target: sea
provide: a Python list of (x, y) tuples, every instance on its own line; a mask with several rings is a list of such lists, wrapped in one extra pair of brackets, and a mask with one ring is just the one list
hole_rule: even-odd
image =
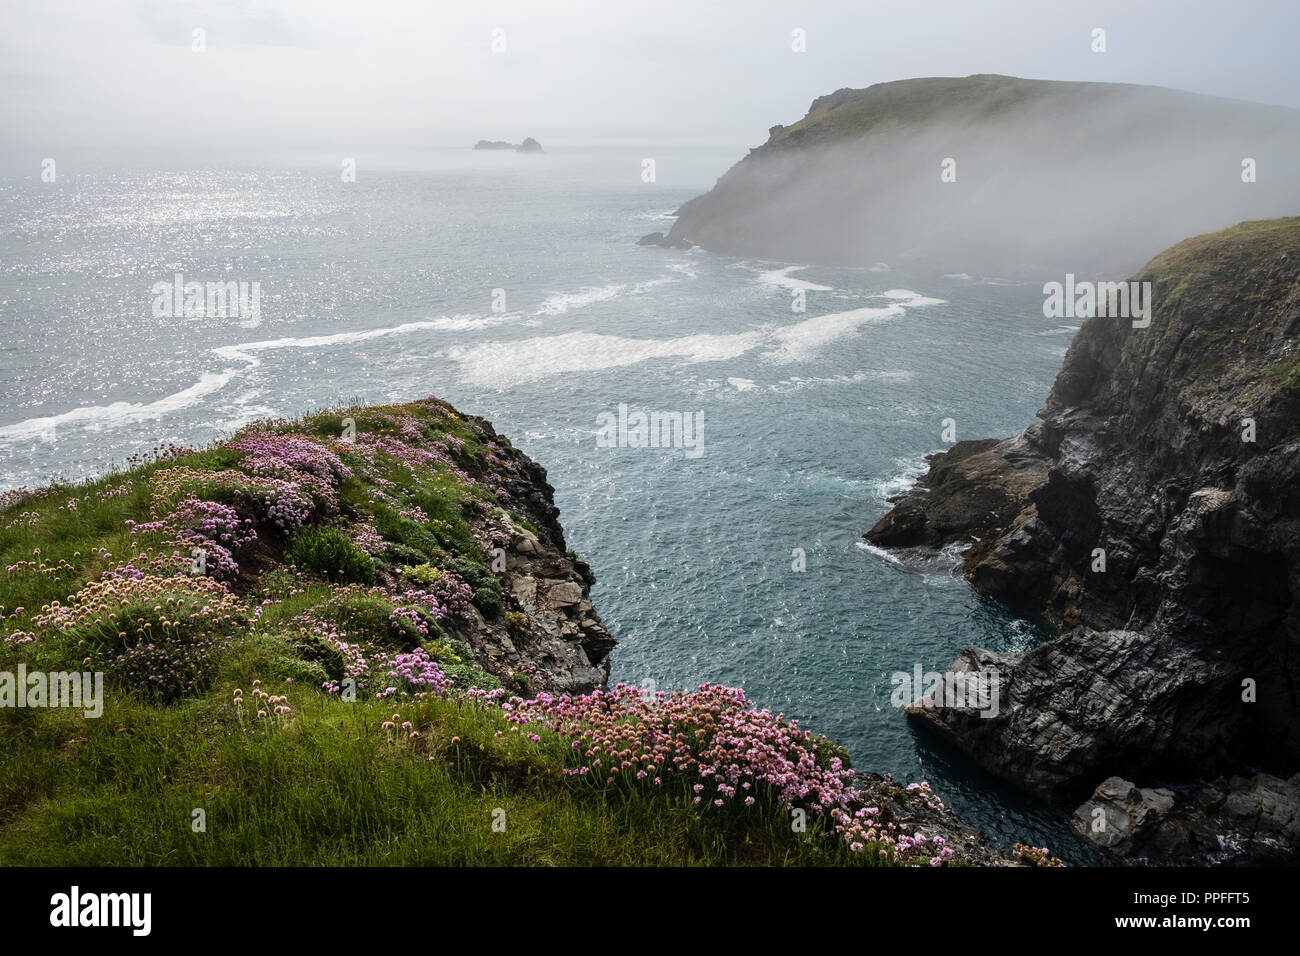
[[(671, 228), (673, 210), (708, 188), (744, 151), (733, 147), (568, 147), (537, 155), (455, 148), (405, 151), (358, 160), (294, 156), (280, 164), (63, 163), (50, 183), (38, 166), (0, 182), (0, 490), (92, 478), (165, 445), (203, 446), (260, 417), (292, 417), (337, 404), (396, 402), (435, 395), (486, 419), (547, 470), (569, 544), (596, 572), (592, 600), (616, 640), (611, 679), (677, 691), (709, 682), (742, 687), (752, 701), (843, 744), (857, 768), (924, 782), (1001, 848), (1031, 842), (1076, 863), (1100, 862), (1071, 835), (1064, 816), (1000, 783), (950, 747), (909, 723), (894, 702), (895, 674), (940, 671), (966, 645), (1019, 653), (1052, 636), (1045, 627), (978, 595), (951, 570), (952, 555), (917, 566), (865, 545), (861, 537), (951, 440), (1011, 435), (1034, 421), (1078, 325), (1043, 318), (1041, 287), (988, 276), (913, 277), (895, 263), (824, 266), (637, 245), (639, 236)], [(246, 284), (221, 310), (184, 308), (172, 291), (187, 283)]]

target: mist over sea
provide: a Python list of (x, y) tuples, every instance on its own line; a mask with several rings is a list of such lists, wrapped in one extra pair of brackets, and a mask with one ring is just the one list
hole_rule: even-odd
[[(923, 469), (923, 454), (943, 448), (944, 419), (954, 420), (958, 439), (1011, 435), (1030, 423), (1047, 394), (1077, 325), (1043, 319), (1041, 287), (978, 275), (919, 280), (883, 265), (827, 268), (636, 246), (638, 236), (670, 228), (669, 212), (713, 183), (736, 151), (656, 151), (658, 182), (644, 183), (639, 152), (555, 149), (543, 157), (441, 149), (341, 179), (337, 162), (257, 169), (61, 170), (56, 184), (31, 176), (0, 181), (0, 490), (90, 477), (163, 444), (203, 445), (258, 417), (290, 417), (336, 403), (403, 401), (434, 394), (488, 420), (548, 470), (570, 546), (592, 565), (599, 581), (591, 596), (618, 643), (611, 678), (675, 691), (711, 681), (744, 687), (752, 699), (844, 744), (861, 770), (891, 772), (902, 782), (927, 780), (946, 802), (1002, 846), (1026, 838), (1076, 862), (1086, 857), (1059, 817), (998, 784), (959, 755), (913, 730), (890, 702), (891, 672), (944, 669), (956, 650), (973, 644), (1005, 652), (1030, 648), (1047, 633), (981, 597), (939, 565), (922, 574), (860, 544), (860, 536)], [(187, 281), (260, 283), (258, 316), (155, 317), (153, 286), (180, 275)], [(598, 418), (619, 408), (697, 416), (701, 451), (597, 446)], [(791, 311), (801, 291), (807, 311)]]

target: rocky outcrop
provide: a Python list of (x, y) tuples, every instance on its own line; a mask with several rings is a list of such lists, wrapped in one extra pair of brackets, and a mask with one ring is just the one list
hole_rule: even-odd
[[(887, 263), (905, 271), (1027, 277), (1038, 282), (1070, 271), (1127, 274), (1164, 247), (1184, 237), (1248, 219), (1289, 214), (1300, 208), (1300, 112), (1135, 85), (1039, 81), (992, 75), (958, 78), (918, 78), (841, 91), (817, 98), (799, 122), (770, 127), (768, 139), (728, 170), (709, 192), (681, 206), (668, 238), (689, 241), (717, 253), (801, 262)], [(1245, 158), (1259, 171), (1253, 182), (1243, 183)]]
[(644, 246), (655, 246), (667, 248), (690, 248), (693, 244), (686, 240), (678, 238), (670, 238), (663, 233), (656, 231), (641, 237), (636, 244)]
[(1000, 866), (1037, 865), (1035, 860), (1019, 854), (1011, 856), (992, 848), (983, 834), (960, 818), (924, 785), (900, 786), (890, 775), (858, 772), (854, 778), (854, 786), (863, 804), (879, 808), (874, 821), (883, 829), (898, 829), (925, 838), (920, 842), (933, 848), (936, 854), (946, 847), (968, 866)]
[(1106, 779), (1071, 818), (1072, 829), (1081, 838), (1117, 858), (1132, 863), (1189, 864), (1205, 861), (1227, 864), (1289, 861), (1300, 842), (1300, 773), (1286, 781), (1263, 773), (1250, 777), (1231, 777), (1192, 788), (1141, 788), (1117, 776)]
[(1300, 348), (1300, 218), (1252, 223), (1182, 242), (1150, 262), (1134, 280), (1153, 283), (1154, 311), (1150, 326), (1135, 328), (1129, 319), (1098, 316), (1084, 322), (1037, 423), (1009, 440), (960, 443), (931, 459), (929, 472), (865, 537), (879, 546), (962, 546), (962, 570), (977, 589), (1057, 621), (1062, 636), (1016, 657), (969, 648), (952, 663), (953, 670), (997, 668), (1001, 695), (996, 716), (982, 718), (954, 708), (917, 708), (912, 716), (955, 742), (993, 772), (1058, 805), (1073, 806), (1107, 777), (1119, 776), (1149, 788), (1192, 785), (1211, 777), (1262, 769), (1290, 775), (1300, 766)]
[(503, 620), (490, 622), (477, 612), (467, 628), (451, 632), (473, 649), (481, 666), (504, 680), (524, 674), (531, 692), (582, 694), (604, 686), (610, 671), (610, 652), (616, 643), (602, 623), (588, 595), (595, 579), (590, 567), (568, 551), (546, 470), (514, 447), (483, 418), (465, 416), (485, 442), (497, 446), (498, 470), (507, 476), (502, 483), (515, 517), (500, 507), (482, 509), (470, 523), (474, 535), (484, 554), (493, 554), (507, 614)]
[(538, 141), (531, 137), (526, 137), (522, 143), (516, 145), (506, 141), (495, 141), (481, 140), (477, 142), (473, 148), (479, 150), (513, 151), (527, 153), (543, 153), (544, 151)]

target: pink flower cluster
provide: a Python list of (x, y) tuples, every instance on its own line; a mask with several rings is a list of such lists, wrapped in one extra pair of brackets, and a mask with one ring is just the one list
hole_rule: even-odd
[[(335, 588), (331, 599), (294, 617), (289, 623), (313, 634), (340, 652), (344, 659), (344, 679), (354, 679), (359, 688), (364, 688), (372, 675), (386, 675), (401, 682), (385, 688), (375, 696), (406, 695), (408, 689), (417, 696), (449, 689), (450, 681), (423, 648), (418, 647), (409, 653), (394, 653), (378, 645), (363, 634), (348, 634), (347, 629), (333, 624), (330, 606), (334, 601), (345, 601), (352, 595), (381, 598), (395, 605), (388, 615), (389, 622), (406, 630), (413, 630), (422, 640), (431, 636), (426, 614), (441, 622), (451, 613), (433, 592), (421, 590), (394, 591), (380, 586), (365, 588), (358, 584)], [(341, 682), (332, 680), (323, 683), (322, 688), (331, 695), (341, 692)], [(469, 590), (460, 579), (452, 575), (461, 586)], [(373, 679), (369, 682), (372, 688), (377, 682)]]
[(116, 678), (146, 692), (169, 698), (192, 695), (202, 690), (207, 676), (211, 673), (217, 657), (232, 645), (231, 638), (221, 634), (197, 639), (175, 633), (175, 629), (164, 629), (152, 640), (146, 639), (122, 648), (114, 655), (104, 660), (101, 665)]
[[(390, 456), (410, 470), (433, 467), (442, 464), (451, 464), (446, 456), (435, 451), (429, 451), (394, 437), (366, 433), (357, 436), (358, 444), (371, 446), (377, 451)], [(421, 440), (417, 430), (416, 436), (406, 436), (412, 440)]]
[(372, 557), (380, 555), (384, 550), (386, 543), (385, 539), (378, 532), (371, 523), (360, 523), (354, 531), (352, 540), (359, 550)]
[(312, 475), (332, 485), (351, 476), (351, 472), (338, 456), (317, 439), (304, 435), (278, 433), (263, 426), (254, 425), (232, 440), (229, 447), (249, 454), (241, 465), (254, 474), (291, 478), (303, 474)]
[(267, 520), (274, 524), (285, 537), (290, 537), (298, 528), (307, 523), (313, 513), (313, 503), (312, 496), (302, 488), (298, 482), (275, 478), (261, 478), (266, 485), (265, 500)]
[(422, 647), (417, 647), (413, 652), (395, 655), (392, 665), (386, 672), (389, 678), (397, 682), (374, 696), (381, 698), (393, 696), (422, 698), (428, 694), (441, 692), (450, 688), (450, 680)]
[(771, 795), (787, 810), (801, 809), (830, 819), (833, 828), (853, 852), (862, 852), (869, 843), (894, 862), (913, 862), (936, 855), (923, 848), (924, 836), (901, 834), (894, 823), (878, 823), (880, 808), (865, 805), (852, 785), (853, 773), (838, 757), (818, 758), (819, 738), (767, 710), (753, 710), (742, 690), (705, 683), (698, 691), (649, 694), (621, 683), (614, 688), (577, 697), (541, 695), (532, 701), (515, 697), (500, 705), (515, 725), (539, 725), (569, 738), (582, 763), (565, 772), (576, 777), (599, 773), (660, 785), (671, 775), (690, 783), (694, 802), (720, 807), (735, 801), (750, 806), (762, 795)]
[(442, 577), (434, 579), (422, 588), (405, 590), (398, 595), (398, 599), (405, 603), (415, 604), (432, 614), (435, 619), (441, 622), (449, 618), (463, 621), (470, 619), (473, 590), (461, 577), (453, 572), (445, 572)]
[(233, 508), (218, 502), (204, 501), (192, 496), (180, 502), (170, 514), (157, 521), (138, 524), (128, 519), (127, 524), (133, 535), (154, 532), (163, 532), (182, 545), (200, 548), (206, 553), (206, 563), (212, 575), (220, 579), (231, 579), (239, 573), (239, 567), (233, 553), (257, 539), (252, 519), (242, 517)]

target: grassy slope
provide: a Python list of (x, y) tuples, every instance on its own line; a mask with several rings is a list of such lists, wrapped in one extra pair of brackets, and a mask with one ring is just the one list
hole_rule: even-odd
[[(583, 761), (565, 736), (540, 728), (535, 742), (496, 705), (464, 696), (465, 687), (495, 688), (511, 678), (475, 669), (468, 648), (448, 646), (435, 619), (402, 591), (411, 584), (402, 569), (418, 562), (476, 572), (488, 559), (464, 520), (497, 503), (500, 465), (475, 430), (440, 401), (408, 405), (339, 411), (273, 427), (338, 458), (351, 475), (331, 477), (304, 526), (282, 530), (270, 519), (267, 502), (237, 476), (255, 470), (255, 456), (230, 442), (202, 451), (177, 451), (89, 484), (4, 496), (0, 513), (0, 669), (106, 670), (105, 714), (88, 720), (77, 710), (0, 707), (0, 864), (870, 864), (884, 862), (878, 852), (851, 853), (810, 813), (806, 833), (792, 832), (790, 811), (771, 789), (756, 786), (754, 806), (694, 804), (688, 776), (666, 774), (661, 788), (639, 783), (628, 773), (567, 775)], [(220, 586), (189, 574), (188, 542), (175, 540), (175, 526), (131, 534), (127, 522), (155, 522), (191, 494), (228, 504), (257, 529), (257, 541), (233, 551), (240, 570)], [(384, 527), (383, 542), (344, 553), (354, 573), (387, 589), (369, 592), (327, 577), (341, 559), (337, 547), (324, 558), (294, 543), (326, 527), (353, 541), (364, 527)], [(417, 687), (383, 673), (382, 661), (422, 645), (462, 690), (416, 697)], [(344, 674), (330, 633), (366, 650), (374, 666), (351, 703), (320, 688)], [(178, 676), (170, 658), (123, 664), (123, 653), (148, 641), (171, 642), (179, 659), (198, 645), (206, 654)], [(154, 590), (137, 595), (138, 581), (110, 580), (113, 598), (97, 611), (88, 600), (103, 577), (143, 572)], [(390, 622), (390, 613), (423, 612), (427, 635)], [(217, 623), (210, 606), (187, 605), (202, 584), (199, 603), (233, 602), (239, 608)], [(450, 449), (447, 457), (407, 466), (412, 449)], [(358, 445), (335, 441), (346, 416), (356, 418)], [(395, 454), (361, 448), (406, 436)], [(284, 695), (282, 715), (255, 694)], [(390, 680), (404, 689), (398, 697), (375, 697)], [(294, 486), (321, 484), (279, 465), (276, 475), (304, 477)], [(822, 740), (819, 766), (840, 750)], [(288, 569), (286, 551), (309, 566)], [(492, 588), (479, 578), (474, 602)], [(391, 725), (410, 721), (418, 736)], [(504, 832), (492, 826), (504, 810)]]
[[(343, 702), (318, 693), (289, 691), (295, 719), (283, 724), (241, 719), (229, 704), (233, 688), (269, 671), (270, 660), (255, 648), (244, 648), (227, 661), (210, 694), (171, 707), (152, 707), (133, 700), (115, 702), (103, 719), (89, 721), (65, 710), (0, 710), (0, 863), (70, 865), (463, 865), (526, 864), (530, 865), (783, 863), (832, 864), (851, 860), (833, 840), (791, 835), (788, 813), (773, 804), (721, 812), (696, 812), (682, 788), (654, 794), (559, 776), (570, 748), (551, 734), (539, 745), (510, 730), (500, 711), (436, 697), (397, 706), (387, 701)], [(380, 727), (396, 711), (423, 731), (418, 739)], [(206, 812), (206, 832), (193, 832), (193, 810)], [(505, 811), (504, 833), (492, 829), (497, 808)]]
[(776, 131), (767, 145), (823, 145), (908, 129), (917, 129), (937, 121), (958, 121), (972, 125), (1014, 116), (1041, 105), (1060, 115), (1075, 115), (1109, 103), (1119, 105), (1142, 97), (1153, 116), (1161, 109), (1218, 109), (1231, 116), (1231, 110), (1244, 110), (1262, 117), (1286, 118), (1289, 111), (1191, 94), (1176, 90), (1130, 84), (1035, 80), (992, 74), (981, 74), (964, 77), (929, 77), (887, 82), (860, 89), (844, 89), (815, 100), (808, 113), (800, 121)]
[(1097, 100), (1130, 88), (1124, 85), (1033, 81), (997, 75), (979, 75), (962, 78), (925, 78), (882, 83), (865, 89), (843, 90), (818, 99), (804, 118), (776, 133), (769, 142), (773, 145), (797, 142), (801, 145), (826, 144), (904, 129), (914, 129), (940, 118), (958, 116), (970, 122), (993, 119), (1038, 101), (1063, 96)]

